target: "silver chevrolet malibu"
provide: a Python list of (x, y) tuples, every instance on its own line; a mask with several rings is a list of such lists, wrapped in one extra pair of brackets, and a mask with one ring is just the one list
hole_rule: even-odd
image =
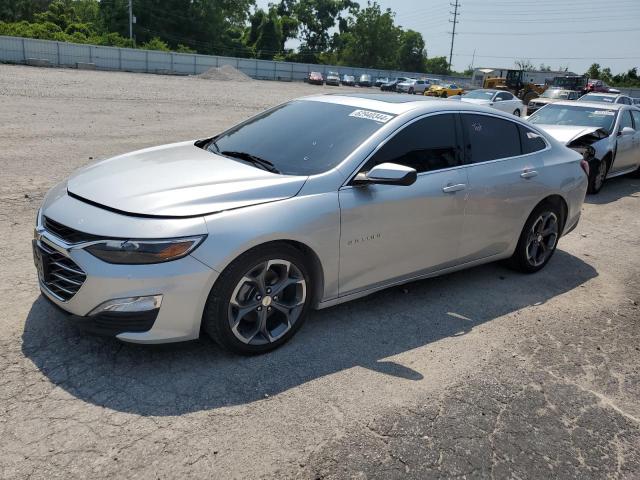
[(565, 147), (543, 131), (510, 115), (476, 105), (404, 95), (345, 94), (308, 97), (279, 105), (211, 138), (149, 148), (97, 162), (80, 170), (48, 193), (38, 214), (33, 249), (41, 290), (48, 299), (72, 314), (70, 320), (89, 331), (111, 335), (128, 342), (147, 343), (175, 342), (197, 338), (202, 329), (223, 347), (242, 354), (264, 353), (286, 342), (300, 328), (309, 309), (329, 307), (398, 284), (504, 259), (523, 272), (537, 272), (551, 259), (560, 237), (576, 227), (587, 187), (587, 165), (580, 154)]

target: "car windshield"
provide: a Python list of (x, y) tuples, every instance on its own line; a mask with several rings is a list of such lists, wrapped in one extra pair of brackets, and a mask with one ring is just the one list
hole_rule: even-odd
[(575, 105), (570, 106), (554, 104), (550, 104), (539, 110), (529, 117), (528, 121), (533, 124), (578, 126), (603, 128), (609, 135), (612, 132), (616, 117), (617, 111), (611, 109), (587, 107)]
[(565, 90), (555, 89), (549, 89), (544, 92), (541, 96), (541, 98), (560, 99), (568, 99), (569, 95), (569, 91)]
[(268, 161), (282, 174), (295, 175), (310, 175), (326, 172), (341, 162), (358, 146), (393, 117), (393, 115), (335, 103), (303, 100), (290, 102), (267, 111), (221, 134), (207, 148), (213, 153), (234, 152), (233, 158), (240, 158), (239, 151), (245, 158), (250, 156)]
[(463, 98), (476, 99), (491, 100), (496, 92), (489, 90), (474, 90), (464, 95)]
[(578, 99), (581, 101), (606, 102), (604, 103), (615, 103), (615, 97), (611, 96), (601, 95), (592, 94), (588, 94)]

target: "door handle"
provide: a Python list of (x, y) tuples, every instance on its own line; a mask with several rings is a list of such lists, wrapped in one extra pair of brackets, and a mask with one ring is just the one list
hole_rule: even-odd
[(452, 193), (466, 189), (466, 184), (458, 184), (452, 185), (454, 184), (449, 184), (445, 186), (442, 189), (444, 193)]
[(538, 175), (538, 172), (534, 170), (526, 170), (522, 173), (520, 174), (521, 178), (526, 179), (532, 178)]

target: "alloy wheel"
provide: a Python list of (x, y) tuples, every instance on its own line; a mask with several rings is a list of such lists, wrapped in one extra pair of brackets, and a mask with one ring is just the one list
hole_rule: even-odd
[(600, 190), (605, 180), (607, 171), (607, 165), (605, 161), (600, 161), (594, 182), (594, 190), (596, 191)]
[(559, 224), (557, 216), (552, 212), (548, 211), (541, 214), (532, 225), (527, 238), (526, 254), (527, 260), (533, 267), (537, 267), (545, 263), (552, 254), (557, 243), (559, 231)]
[(273, 259), (256, 265), (243, 276), (234, 289), (228, 306), (228, 319), (231, 330), (237, 339), (246, 344), (253, 345), (264, 345), (277, 341), (289, 331), (300, 317), (306, 301), (306, 282), (302, 273), (298, 267), (290, 261), (279, 259)]

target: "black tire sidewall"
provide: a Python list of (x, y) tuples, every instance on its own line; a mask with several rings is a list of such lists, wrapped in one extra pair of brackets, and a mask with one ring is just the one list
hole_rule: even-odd
[[(590, 168), (588, 187), (588, 194), (597, 194), (601, 190), (604, 185), (606, 181), (606, 176), (608, 172), (609, 167), (606, 159), (591, 162), (589, 166)], [(597, 189), (595, 184), (596, 178), (598, 172), (600, 167), (604, 163), (607, 167), (604, 180)]]
[[(313, 288), (309, 269), (301, 252), (294, 247), (286, 244), (274, 244), (254, 248), (245, 253), (232, 262), (223, 272), (215, 283), (209, 295), (204, 311), (202, 321), (203, 330), (220, 346), (232, 352), (244, 355), (255, 355), (265, 353), (275, 349), (288, 341), (303, 325), (312, 302)], [(272, 343), (264, 345), (248, 345), (237, 339), (231, 330), (228, 320), (228, 305), (234, 289), (244, 274), (251, 268), (259, 263), (276, 258), (289, 261), (294, 264), (302, 273), (306, 283), (306, 295), (305, 304), (295, 324), (284, 336)]]

